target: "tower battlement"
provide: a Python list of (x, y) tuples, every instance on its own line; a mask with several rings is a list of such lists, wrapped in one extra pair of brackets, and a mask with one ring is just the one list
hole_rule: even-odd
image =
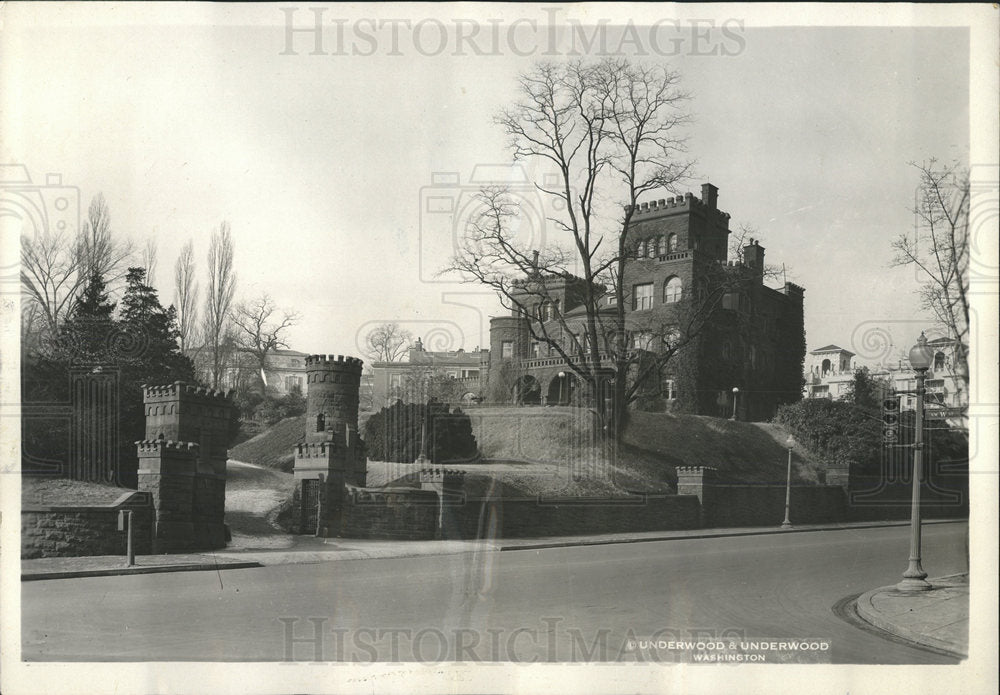
[(360, 375), (364, 361), (362, 359), (350, 356), (338, 355), (327, 355), (317, 354), (306, 357), (305, 362), (307, 370), (320, 369), (325, 369), (349, 371), (355, 371)]
[(327, 442), (309, 443), (297, 443), (295, 452), (296, 458), (327, 458), (331, 453), (337, 449), (337, 444), (331, 440)]
[(144, 402), (148, 403), (165, 401), (182, 400), (189, 402), (198, 402), (210, 405), (218, 405), (229, 404), (231, 393), (219, 390), (198, 386), (179, 381), (170, 384), (160, 385), (142, 385), (144, 396)]
[(193, 457), (197, 456), (200, 448), (198, 443), (192, 442), (156, 439), (157, 440), (141, 440), (135, 442), (139, 456), (148, 455), (155, 455), (165, 451), (189, 454)]
[(633, 207), (628, 205), (624, 206), (624, 210), (627, 214), (631, 209), (633, 216), (632, 221), (640, 221), (686, 210), (698, 209), (713, 215), (722, 221), (728, 221), (731, 215), (718, 209), (689, 192), (682, 196), (678, 196), (639, 203)]

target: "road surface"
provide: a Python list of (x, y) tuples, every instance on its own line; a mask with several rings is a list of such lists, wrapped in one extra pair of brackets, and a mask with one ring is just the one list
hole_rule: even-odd
[[(794, 658), (831, 663), (954, 663), (953, 659), (883, 638), (844, 621), (832, 609), (842, 599), (896, 581), (906, 565), (909, 527), (878, 528), (389, 559), (347, 561), (238, 570), (37, 581), (22, 583), (22, 639), (24, 660), (419, 661), (687, 661), (722, 644), (746, 644), (763, 649), (766, 663)], [(924, 527), (924, 566), (934, 577), (967, 570), (967, 523), (946, 523)], [(807, 652), (768, 651), (767, 641), (813, 640)]]

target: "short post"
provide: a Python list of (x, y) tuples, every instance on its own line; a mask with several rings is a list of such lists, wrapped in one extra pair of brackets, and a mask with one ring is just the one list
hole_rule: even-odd
[(133, 510), (119, 510), (118, 523), (118, 530), (126, 532), (126, 566), (130, 567), (135, 565), (135, 557), (133, 541)]
[(786, 482), (785, 513), (781, 528), (788, 529), (792, 528), (789, 515), (790, 511), (790, 480), (791, 472), (792, 452), (795, 442), (793, 437), (790, 434), (786, 441), (786, 445), (788, 449)]
[(733, 387), (732, 391), (733, 395), (733, 413), (731, 418), (734, 422), (737, 418), (737, 403), (739, 391), (739, 387)]

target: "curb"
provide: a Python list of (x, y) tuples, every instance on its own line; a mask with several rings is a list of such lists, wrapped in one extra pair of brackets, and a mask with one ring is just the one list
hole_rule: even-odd
[(137, 566), (116, 568), (86, 570), (22, 573), (21, 582), (32, 581), (86, 577), (165, 573), (255, 568), (263, 566), (259, 563), (254, 561), (239, 561), (241, 562), (186, 564), (188, 565), (168, 565), (141, 567)]
[[(780, 529), (781, 528), (740, 531), (729, 531), (718, 533), (702, 533), (687, 535), (670, 535), (635, 538), (576, 540), (522, 544), (518, 545), (503, 545), (499, 547), (500, 551), (550, 549), (552, 548), (652, 542), (672, 541), (783, 534), (803, 533), (827, 531), (844, 531), (856, 529), (864, 529), (909, 526), (911, 521), (893, 521), (891, 522), (876, 522), (847, 526), (834, 526)], [(949, 519), (945, 520), (924, 520), (923, 525), (928, 525), (966, 522), (966, 519)]]
[[(874, 607), (872, 599), (878, 593), (895, 591), (895, 585), (889, 585), (866, 592), (857, 598), (855, 603), (858, 616), (871, 625), (889, 634), (921, 646), (928, 647), (961, 659), (968, 659), (968, 654), (957, 649), (953, 643), (924, 634), (912, 629), (898, 624), (886, 618)], [(945, 579), (948, 577), (941, 577), (936, 579)]]

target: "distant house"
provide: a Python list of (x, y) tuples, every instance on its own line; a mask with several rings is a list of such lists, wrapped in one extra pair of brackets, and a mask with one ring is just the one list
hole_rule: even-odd
[(407, 361), (395, 362), (373, 362), (372, 367), (371, 392), (373, 408), (378, 409), (399, 399), (410, 401), (422, 400), (419, 387), (414, 385), (430, 376), (454, 379), (460, 392), (460, 400), (470, 402), (482, 398), (482, 383), (488, 363), (488, 350), (468, 352), (462, 349), (451, 351), (426, 351), (419, 337), (407, 352)]
[[(856, 368), (867, 365), (872, 376), (886, 380), (896, 392), (914, 391), (916, 387), (915, 375), (906, 358), (900, 358), (894, 362), (871, 365), (855, 364), (855, 353), (835, 345), (829, 345), (810, 352), (806, 364), (806, 376), (803, 394), (805, 398), (828, 398), (836, 400), (846, 397)], [(955, 367), (955, 353), (956, 341), (946, 336), (927, 341), (933, 352), (933, 359), (925, 378), (925, 387), (929, 400), (947, 409), (949, 421), (963, 418), (968, 406), (968, 392)], [(906, 410), (915, 408), (915, 396), (911, 393), (902, 393), (901, 407)]]
[[(268, 355), (264, 372), (264, 381), (269, 390), (280, 396), (288, 394), (297, 388), (304, 396), (307, 392), (305, 359), (309, 354), (289, 349), (279, 349)], [(256, 357), (249, 350), (239, 349), (229, 356), (222, 377), (220, 387), (224, 389), (244, 388), (256, 384), (259, 376)], [(198, 375), (205, 375), (211, 373), (210, 354), (206, 348), (192, 348), (184, 351), (194, 362)]]

